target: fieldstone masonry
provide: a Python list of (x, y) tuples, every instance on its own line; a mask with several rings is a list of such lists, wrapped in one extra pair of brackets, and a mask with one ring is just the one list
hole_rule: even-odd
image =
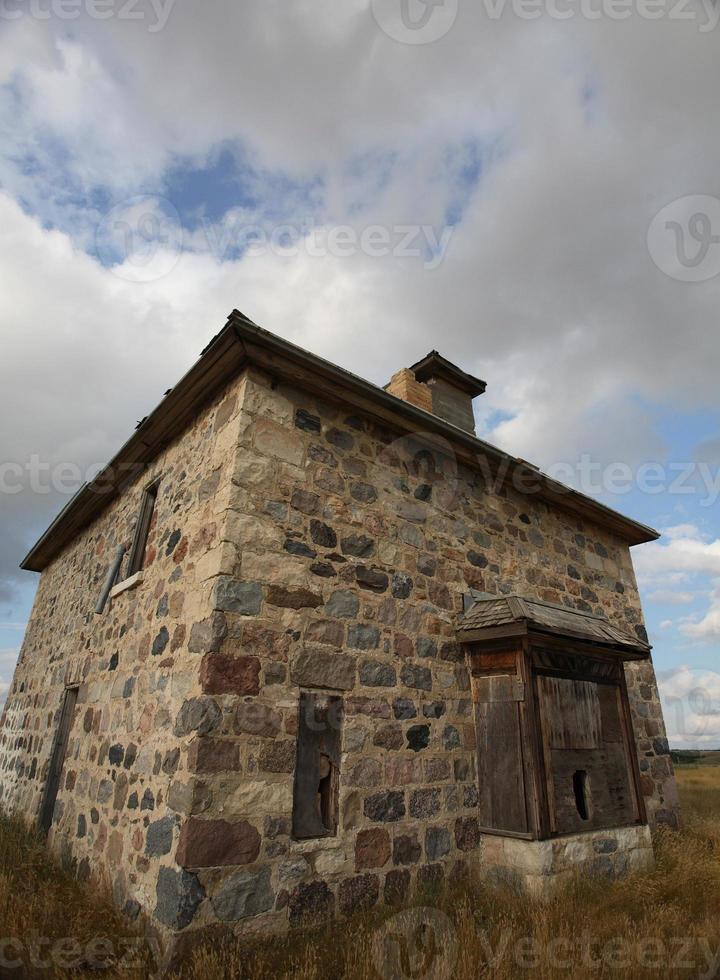
[[(478, 825), (474, 725), (468, 673), (453, 624), (469, 588), (492, 594), (520, 593), (591, 612), (645, 636), (628, 546), (612, 534), (527, 494), (490, 486), (480, 470), (457, 462), (451, 448), (403, 434), (327, 395), (322, 398), (250, 367), (227, 386), (130, 486), (45, 569), (2, 720), (0, 739), (0, 803), (32, 820), (37, 813), (65, 685), (81, 686), (50, 837), (52, 847), (75, 858), (81, 876), (99, 868), (111, 878), (118, 903), (131, 913), (143, 908), (170, 932), (222, 923), (236, 931), (279, 930), (385, 903), (401, 905), (419, 885), (434, 887), (503, 863), (529, 876), (546, 874), (554, 861), (567, 868), (567, 845), (549, 841), (544, 866), (526, 866), (521, 843), (482, 836)], [(291, 833), (299, 690), (324, 690), (344, 697), (337, 835), (296, 842)], [(653, 668), (650, 662), (626, 667), (643, 790), (651, 824), (677, 822), (677, 800)], [(161, 479), (142, 581), (113, 598), (103, 617), (92, 612), (115, 547), (127, 537), (144, 485), (157, 476)], [(584, 844), (587, 860), (612, 870), (624, 845), (610, 832)], [(631, 831), (630, 850), (647, 850), (647, 833)]]

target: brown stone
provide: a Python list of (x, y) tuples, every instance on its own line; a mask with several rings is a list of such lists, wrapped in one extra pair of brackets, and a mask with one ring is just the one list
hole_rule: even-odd
[(202, 737), (194, 740), (191, 744), (188, 756), (188, 765), (190, 770), (199, 773), (234, 772), (239, 770), (239, 746), (236, 742), (212, 737)]
[(380, 726), (375, 732), (373, 738), (373, 744), (380, 747), (390, 750), (398, 750), (402, 748), (403, 744), (403, 733), (400, 725), (390, 724), (391, 725)]
[(295, 741), (276, 741), (263, 747), (260, 754), (259, 765), (261, 770), (267, 772), (290, 773), (294, 771), (295, 764), (296, 746)]
[(207, 820), (191, 816), (182, 826), (175, 860), (180, 867), (187, 868), (222, 867), (232, 865), (242, 865), (252, 863), (259, 855), (261, 839), (256, 828), (246, 821), (230, 822), (222, 820)]
[(384, 866), (390, 858), (391, 851), (390, 836), (384, 829), (379, 828), (360, 831), (357, 836), (355, 847), (355, 867), (357, 871)]
[(200, 674), (203, 691), (208, 694), (222, 694), (255, 695), (259, 693), (260, 662), (257, 657), (249, 656), (234, 656), (230, 654), (210, 653), (203, 658)]
[(469, 851), (477, 848), (480, 842), (480, 836), (479, 825), (477, 819), (473, 817), (458, 817), (455, 823), (455, 839), (458, 849), (462, 851)]
[(268, 589), (267, 598), (268, 603), (277, 607), (297, 609), (306, 608), (316, 608), (323, 604), (323, 599), (321, 595), (304, 588), (292, 589), (277, 585), (270, 585)]
[(310, 623), (307, 628), (305, 634), (305, 639), (310, 642), (314, 642), (329, 645), (340, 649), (343, 644), (345, 632), (343, 623), (327, 620), (321, 620)]
[(321, 649), (306, 648), (296, 656), (291, 666), (291, 680), (297, 685), (307, 687), (316, 687), (339, 690), (350, 690), (355, 686), (356, 670), (355, 659), (350, 656)]
[(395, 869), (388, 872), (385, 880), (384, 893), (384, 900), (387, 905), (392, 906), (399, 906), (404, 904), (408, 893), (410, 882), (410, 871), (406, 869)]
[(338, 899), (341, 912), (349, 917), (357, 912), (367, 911), (376, 904), (379, 896), (379, 879), (377, 875), (367, 874), (348, 879), (341, 882), (338, 894)]

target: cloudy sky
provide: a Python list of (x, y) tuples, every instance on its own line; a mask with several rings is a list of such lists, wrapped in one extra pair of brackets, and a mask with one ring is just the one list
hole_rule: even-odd
[(0, 698), (9, 681), (37, 580), (17, 567), (24, 553), (81, 480), (106, 460), (195, 358), (234, 306), (269, 329), (380, 383), (434, 347), (489, 383), (477, 405), (479, 433), (665, 533), (663, 541), (634, 550), (674, 744), (720, 744), (720, 502), (720, 396), (718, 392), (720, 277), (720, 129), (716, 124), (720, 65), (718, 11), (709, 0), (254, 0), (200, 4), (184, 0), (4, 0), (0, 6), (0, 428)]

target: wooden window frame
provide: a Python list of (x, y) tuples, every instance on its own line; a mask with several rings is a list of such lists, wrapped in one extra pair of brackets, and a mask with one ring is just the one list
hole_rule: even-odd
[(125, 578), (130, 577), (143, 569), (148, 538), (157, 500), (160, 481), (156, 479), (144, 489), (128, 561)]

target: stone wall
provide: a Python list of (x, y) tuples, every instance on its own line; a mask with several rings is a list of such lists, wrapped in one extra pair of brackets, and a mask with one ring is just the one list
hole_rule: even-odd
[[(50, 837), (51, 847), (77, 859), (81, 876), (99, 868), (113, 883), (118, 903), (135, 912), (140, 905), (155, 909), (158, 873), (170, 874), (179, 835), (179, 819), (170, 786), (187, 765), (186, 713), (179, 715), (180, 706), (199, 689), (198, 650), (206, 647), (213, 576), (228, 545), (223, 542), (223, 514), (238, 435), (240, 383), (235, 383), (216, 403), (201, 414), (192, 428), (157, 458), (149, 469), (57, 558), (42, 575), (0, 727), (0, 806), (33, 822), (37, 816), (66, 684), (81, 685)], [(129, 540), (144, 488), (156, 475), (161, 477), (142, 583), (112, 600), (103, 615), (95, 616), (94, 608), (117, 545)]]
[[(43, 575), (0, 733), (0, 784), (2, 805), (35, 815), (64, 685), (72, 679), (82, 683), (51, 842), (68, 849), (85, 871), (98, 865), (111, 873), (119, 902), (147, 908), (165, 929), (195, 929), (218, 921), (235, 930), (281, 929), (331, 914), (343, 915), (382, 902), (400, 904), (417, 885), (437, 886), (482, 864), (483, 845), (476, 816), (475, 742), (467, 671), (452, 628), (468, 588), (493, 593), (519, 592), (593, 612), (644, 635), (639, 601), (628, 548), (610, 534), (515, 490), (493, 492), (478, 469), (458, 463), (450, 446), (422, 435), (402, 436), (340, 404), (289, 387), (252, 370), (230, 388)], [(329, 689), (344, 696), (338, 835), (300, 843), (290, 837), (299, 690)], [(652, 666), (627, 668), (644, 790), (652, 820), (675, 820), (674, 786)], [(110, 557), (137, 510), (142, 488), (155, 474), (163, 474), (147, 566), (140, 586), (117, 597), (103, 618), (92, 612)]]
[[(334, 403), (281, 385), (253, 371), (246, 384), (228, 536), (237, 547), (238, 562), (219, 577), (214, 594), (221, 641), (203, 660), (204, 704), (222, 704), (223, 718), (200, 741), (196, 775), (181, 788), (188, 803), (178, 859), (209, 899), (196, 913), (196, 926), (219, 919), (239, 930), (282, 928), (322, 916), (402, 901), (415, 887), (450, 880), (481, 864), (483, 843), (478, 828), (473, 726), (468, 676), (452, 630), (467, 588), (493, 593), (519, 592), (602, 615), (644, 637), (639, 601), (628, 548), (606, 532), (550, 509), (535, 496), (490, 492), (480, 474), (456, 463), (451, 447), (395, 433)], [(345, 705), (338, 836), (299, 842), (290, 837), (298, 690), (318, 687), (343, 693)], [(652, 666), (628, 667), (646, 803), (653, 819), (673, 820), (673, 786)]]

